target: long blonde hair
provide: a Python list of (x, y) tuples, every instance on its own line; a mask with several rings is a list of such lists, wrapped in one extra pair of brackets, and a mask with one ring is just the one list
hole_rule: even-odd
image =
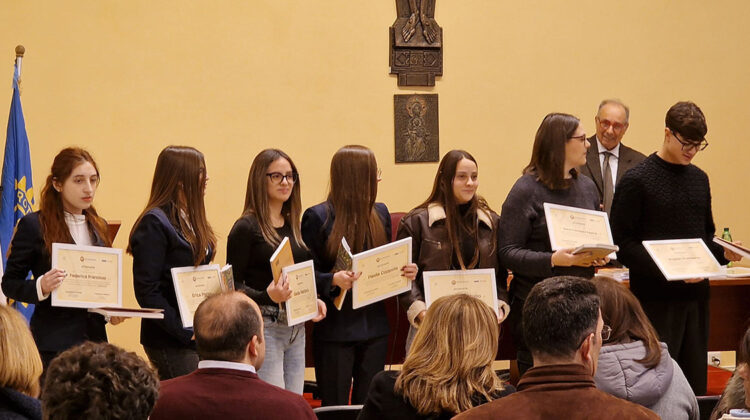
[(43, 371), (42, 362), (32, 335), (22, 316), (13, 308), (0, 304), (0, 387), (9, 388), (35, 398), (39, 396), (40, 388), (39, 379)]
[(505, 387), (492, 368), (498, 347), (499, 330), (496, 313), (480, 299), (464, 294), (440, 297), (430, 306), (403, 365), (394, 387), (395, 392), (402, 395), (422, 416), (444, 412), (460, 413), (474, 407), (473, 397), (482, 396), (488, 401), (492, 401), (494, 395)]

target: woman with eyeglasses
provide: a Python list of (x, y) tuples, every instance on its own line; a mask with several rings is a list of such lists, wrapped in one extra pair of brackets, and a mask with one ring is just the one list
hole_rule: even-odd
[(206, 217), (204, 198), (208, 177), (203, 154), (195, 148), (183, 146), (170, 146), (161, 151), (157, 159), (150, 196), (144, 209), (134, 224), (130, 234), (128, 251), (133, 257), (133, 271), (134, 291), (138, 302), (142, 307), (164, 309), (164, 319), (142, 319), (140, 341), (149, 359), (156, 368), (162, 381), (187, 374), (195, 370), (199, 362), (192, 329), (183, 327), (178, 307), (171, 271), (175, 267), (197, 266), (207, 264), (213, 259), (216, 249), (216, 236)]
[(501, 263), (513, 272), (514, 277), (510, 287), (510, 312), (509, 319), (517, 352), (517, 362), (521, 375), (534, 364), (531, 355), (524, 342), (521, 324), (521, 314), (524, 302), (532, 287), (545, 278), (563, 275), (591, 278), (594, 274), (594, 266), (606, 264), (608, 259), (596, 259), (589, 253), (572, 254), (573, 249), (552, 250), (545, 216), (544, 203), (549, 203), (599, 211), (599, 199), (596, 187), (590, 178), (579, 175), (577, 168), (586, 163), (587, 148), (591, 147), (579, 119), (569, 114), (551, 113), (544, 118), (536, 133), (530, 162), (512, 188), (503, 204), (498, 230), (498, 246)]
[[(322, 272), (316, 279), (319, 294), (327, 306), (327, 317), (315, 325), (313, 338), (316, 380), (323, 405), (348, 405), (351, 388), (351, 404), (363, 404), (373, 375), (383, 370), (386, 359), (388, 336), (390, 329), (383, 300), (357, 309), (353, 309), (351, 293), (347, 293), (341, 310), (336, 309), (333, 300), (342, 291), (349, 290), (361, 274), (348, 271), (333, 271), (340, 242), (345, 238), (354, 254), (385, 244), (390, 241), (391, 225), (390, 215), (385, 205), (375, 202), (380, 178), (374, 152), (363, 146), (351, 145), (340, 148), (332, 158), (330, 172), (330, 190), (326, 201), (306, 210), (302, 219), (302, 236), (313, 255), (316, 269)], [(402, 268), (402, 274), (413, 281), (417, 272), (416, 264), (409, 264)]]
[[(90, 313), (85, 309), (51, 306), (50, 294), (64, 282), (67, 275), (65, 271), (51, 265), (52, 243), (64, 243), (91, 246), (111, 246), (106, 220), (100, 217), (92, 204), (100, 181), (99, 170), (92, 156), (85, 150), (78, 148), (65, 148), (56, 155), (41, 194), (40, 210), (26, 215), (18, 223), (9, 248), (9, 253), (2, 281), (2, 290), (9, 298), (36, 305), (30, 323), (31, 331), (40, 353), (45, 370), (52, 359), (59, 353), (85, 341), (107, 341), (104, 316)], [(119, 324), (124, 318), (114, 317), (109, 321), (113, 324)], [(30, 271), (34, 276), (32, 280), (26, 280)]]
[(428, 271), (490, 268), (495, 270), (499, 311), (498, 320), (503, 321), (509, 311), (506, 287), (507, 271), (500, 263), (497, 251), (497, 230), (499, 217), (476, 192), (479, 185), (477, 162), (471, 154), (462, 150), (452, 150), (443, 157), (436, 173), (432, 191), (426, 200), (401, 219), (398, 230), (398, 238), (413, 237), (412, 252), (420, 271), (416, 281), (412, 283), (412, 290), (398, 297), (406, 312), (411, 325), (406, 343), (407, 351), (426, 313), (424, 286), (421, 273)]
[(659, 341), (658, 335), (642, 308), (638, 300), (627, 287), (608, 277), (597, 276), (593, 279), (600, 301), (600, 308), (605, 326), (603, 333), (603, 343), (598, 360), (598, 366), (594, 378), (597, 388), (615, 396), (641, 405), (657, 413), (664, 419), (687, 419), (696, 420), (700, 417), (697, 400), (686, 378), (678, 364), (671, 358), (665, 343)]
[[(279, 149), (266, 149), (259, 153), (253, 161), (249, 172), (243, 213), (229, 232), (227, 247), (227, 263), (232, 265), (237, 290), (243, 291), (259, 305), (264, 321), (265, 360), (258, 372), (259, 377), (269, 383), (299, 394), (303, 393), (305, 361), (305, 323), (289, 327), (287, 323), (287, 315), (281, 304), (291, 297), (292, 292), (285, 275), (275, 284), (270, 265), (270, 258), (285, 237), (289, 240), (295, 262), (307, 261), (313, 257), (302, 239), (300, 226), (301, 206), (301, 195), (298, 171), (290, 157)], [(316, 322), (326, 316), (326, 305), (318, 298), (320, 316), (312, 320)]]

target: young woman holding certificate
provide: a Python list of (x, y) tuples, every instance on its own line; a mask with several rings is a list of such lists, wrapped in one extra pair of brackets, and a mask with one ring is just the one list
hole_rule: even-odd
[[(97, 165), (89, 153), (81, 148), (66, 148), (59, 152), (54, 161), (41, 193), (40, 210), (26, 215), (19, 221), (11, 243), (2, 283), (2, 290), (9, 298), (36, 305), (30, 324), (31, 329), (45, 368), (57, 354), (84, 341), (107, 341), (104, 316), (90, 313), (84, 308), (52, 307), (50, 293), (59, 287), (68, 273), (51, 266), (51, 251), (53, 243), (64, 243), (93, 246), (111, 246), (106, 221), (98, 215), (92, 204), (100, 179)], [(121, 322), (123, 318), (111, 318), (112, 325)], [(33, 280), (26, 281), (29, 271), (33, 273)]]
[(431, 193), (425, 201), (402, 219), (398, 229), (398, 238), (413, 237), (412, 253), (421, 271), (410, 292), (399, 296), (399, 300), (406, 310), (411, 325), (406, 344), (408, 350), (415, 334), (426, 313), (424, 285), (421, 274), (425, 271), (459, 270), (489, 268), (495, 270), (499, 315), (499, 320), (503, 320), (509, 311), (506, 288), (507, 271), (500, 263), (497, 251), (497, 229), (499, 218), (483, 198), (475, 194), (479, 185), (477, 163), (472, 155), (462, 150), (452, 150), (446, 154), (440, 162)]
[(571, 275), (589, 278), (594, 275), (594, 266), (606, 263), (605, 259), (597, 260), (588, 253), (573, 254), (570, 248), (552, 252), (543, 203), (550, 203), (592, 210), (599, 210), (599, 200), (596, 186), (590, 178), (579, 175), (577, 168), (586, 163), (586, 153), (590, 145), (578, 118), (568, 114), (552, 113), (545, 117), (536, 133), (530, 162), (512, 188), (503, 204), (498, 231), (498, 243), (500, 259), (503, 265), (512, 271), (514, 275), (510, 288), (510, 320), (519, 368), (522, 375), (533, 363), (530, 353), (524, 343), (521, 325), (521, 315), (523, 304), (531, 288), (540, 281), (548, 277), (563, 275)]
[[(345, 238), (354, 254), (388, 243), (391, 230), (390, 214), (384, 204), (375, 202), (380, 178), (375, 156), (369, 148), (354, 145), (341, 148), (333, 155), (330, 172), (330, 189), (327, 201), (305, 210), (302, 220), (302, 236), (313, 255), (316, 269), (322, 272), (316, 278), (319, 295), (327, 305), (327, 316), (314, 327), (314, 345), (315, 371), (323, 406), (348, 404), (352, 382), (351, 403), (363, 404), (372, 377), (384, 367), (387, 350), (387, 341), (390, 330), (383, 300), (355, 310), (352, 306), (352, 293), (347, 293), (340, 311), (336, 308), (332, 300), (341, 293), (349, 290), (361, 274), (348, 271), (333, 271), (341, 240)], [(401, 271), (411, 281), (416, 277), (417, 268), (415, 264), (408, 264)]]
[[(295, 165), (287, 154), (277, 149), (265, 149), (256, 156), (249, 171), (244, 209), (241, 217), (237, 220), (229, 233), (227, 247), (227, 263), (232, 265), (237, 290), (243, 291), (259, 305), (263, 316), (265, 347), (265, 360), (258, 372), (259, 377), (269, 383), (299, 394), (303, 393), (305, 361), (305, 323), (288, 326), (286, 310), (278, 304), (288, 301), (292, 293), (285, 275), (275, 283), (269, 260), (284, 238), (288, 238), (295, 263), (307, 261), (313, 258), (302, 239), (300, 227), (301, 205), (299, 176)], [(326, 308), (322, 301), (318, 299), (318, 307), (321, 315), (312, 321), (318, 321), (325, 316)]]
[(197, 266), (209, 263), (214, 257), (216, 246), (216, 237), (206, 217), (204, 202), (205, 189), (208, 178), (203, 154), (192, 147), (168, 146), (160, 154), (157, 160), (149, 201), (130, 232), (128, 252), (133, 255), (133, 270), (134, 292), (141, 307), (164, 309), (164, 319), (142, 319), (140, 341), (150, 360), (157, 369), (160, 379), (164, 380), (189, 373), (197, 368), (198, 361), (192, 329), (183, 328), (171, 273), (173, 267)]

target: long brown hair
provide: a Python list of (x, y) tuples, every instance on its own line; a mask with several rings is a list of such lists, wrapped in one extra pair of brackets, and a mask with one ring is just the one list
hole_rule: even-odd
[(328, 198), (333, 207), (335, 214), (335, 219), (327, 242), (328, 253), (331, 258), (335, 256), (342, 238), (345, 237), (353, 253), (364, 251), (366, 246), (375, 247), (387, 243), (386, 233), (383, 224), (374, 207), (377, 193), (377, 163), (373, 152), (367, 147), (356, 145), (349, 145), (341, 148), (333, 156), (330, 169), (330, 187)]
[[(161, 208), (166, 214), (171, 224), (180, 231), (192, 248), (195, 266), (199, 266), (207, 255), (213, 260), (216, 250), (216, 236), (207, 219), (205, 210), (204, 193), (207, 179), (205, 161), (203, 154), (193, 147), (181, 146), (168, 146), (159, 154), (156, 165), (149, 199), (146, 206), (136, 221), (130, 234), (130, 243), (134, 232), (144, 215), (152, 209)], [(127, 252), (132, 254), (132, 250), (129, 244)]]
[[(569, 181), (564, 178), (565, 152), (565, 145), (571, 138), (580, 124), (580, 120), (574, 116), (562, 113), (549, 113), (543, 120), (536, 133), (530, 162), (523, 170), (524, 174), (534, 174), (540, 182), (552, 190), (563, 189), (569, 187)], [(577, 178), (577, 169), (573, 168), (570, 172), (573, 178)]]
[[(87, 162), (93, 166), (100, 180), (100, 175), (96, 163), (92, 157), (86, 150), (75, 147), (62, 149), (55, 157), (51, 169), (41, 193), (39, 220), (43, 237), (45, 242), (45, 250), (51, 256), (52, 243), (74, 243), (73, 239), (65, 220), (62, 193), (53, 188), (55, 183), (63, 185), (76, 167)], [(93, 205), (83, 211), (88, 225), (106, 246), (111, 246), (111, 242), (106, 221), (99, 216)]]
[(492, 368), (498, 346), (499, 328), (495, 312), (480, 299), (464, 294), (457, 294), (438, 298), (429, 308), (422, 324), (418, 331), (395, 384), (394, 391), (402, 396), (423, 416), (445, 412), (459, 413), (474, 407), (473, 398), (480, 394), (490, 402), (504, 386)]
[[(258, 154), (253, 161), (248, 176), (244, 208), (242, 216), (254, 215), (259, 223), (264, 240), (275, 247), (279, 245), (281, 239), (272, 224), (269, 212), (268, 191), (268, 181), (267, 172), (270, 165), (278, 159), (284, 159), (288, 161), (294, 174), (298, 174), (297, 168), (289, 156), (279, 149), (265, 149)], [(292, 186), (290, 198), (283, 203), (281, 213), (286, 223), (290, 225), (295, 240), (299, 246), (306, 248), (301, 236), (300, 226), (301, 206), (301, 186), (299, 177)]]
[[(463, 150), (452, 150), (445, 154), (440, 163), (434, 181), (432, 191), (428, 197), (418, 208), (427, 208), (432, 203), (440, 204), (444, 208), (446, 215), (445, 223), (450, 243), (462, 269), (475, 268), (479, 261), (478, 219), (477, 212), (484, 211), (489, 215), (492, 211), (485, 199), (476, 194), (471, 198), (469, 210), (464, 217), (460, 217), (458, 207), (453, 190), (453, 184), (458, 163), (463, 159), (468, 159), (478, 165), (475, 158), (469, 153)], [(468, 263), (464, 262), (459, 242), (459, 229), (465, 229), (474, 239), (475, 246), (472, 258)], [(493, 234), (492, 249), (496, 247), (496, 236)]]
[(613, 328), (608, 343), (617, 343), (628, 342), (632, 340), (641, 340), (646, 348), (646, 356), (642, 359), (636, 361), (649, 368), (653, 368), (659, 364), (661, 357), (661, 349), (657, 332), (648, 319), (638, 300), (628, 288), (611, 278), (603, 276), (595, 276), (593, 280), (600, 298), (600, 307), (602, 314), (603, 322)]

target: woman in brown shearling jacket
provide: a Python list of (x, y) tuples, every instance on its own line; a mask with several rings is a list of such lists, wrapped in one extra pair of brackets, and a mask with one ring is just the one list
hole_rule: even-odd
[(478, 185), (478, 169), (476, 161), (472, 155), (462, 150), (452, 150), (443, 157), (438, 168), (431, 194), (423, 203), (414, 209), (401, 220), (397, 235), (399, 239), (411, 236), (413, 240), (413, 260), (418, 264), (419, 272), (411, 290), (399, 296), (400, 303), (407, 311), (407, 316), (411, 325), (406, 344), (407, 352), (426, 311), (422, 273), (428, 271), (493, 268), (496, 272), (498, 303), (498, 320), (503, 321), (509, 312), (506, 287), (507, 270), (501, 266), (497, 252), (497, 229), (499, 217), (476, 192)]

